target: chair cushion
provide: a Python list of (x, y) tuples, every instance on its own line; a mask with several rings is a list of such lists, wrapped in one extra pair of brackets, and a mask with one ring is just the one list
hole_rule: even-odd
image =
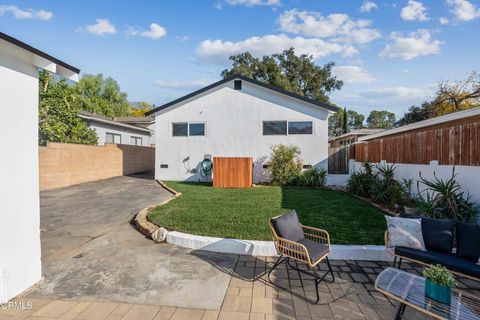
[(388, 239), (389, 247), (406, 247), (418, 249), (425, 250), (425, 245), (423, 239), (421, 223), (421, 219), (413, 219), (385, 216), (387, 221), (388, 231)]
[(480, 256), (480, 225), (470, 224), (458, 222), (456, 230), (457, 248), (456, 254), (460, 257), (474, 261), (476, 264), (479, 260)]
[(292, 210), (287, 213), (276, 218), (271, 219), (272, 225), (276, 232), (279, 237), (284, 238), (291, 241), (297, 242), (304, 238), (304, 233), (299, 221), (295, 210)]
[(298, 242), (306, 247), (310, 258), (313, 262), (317, 260), (324, 255), (329, 252), (329, 248), (328, 245), (319, 243), (305, 238), (298, 241)]
[(438, 219), (422, 218), (422, 232), (425, 245), (425, 249), (448, 254), (452, 254), (453, 239), (453, 235), (455, 223), (453, 220), (443, 219)]
[(454, 271), (480, 279), (480, 266), (476, 264), (470, 260), (459, 257), (455, 255), (442, 253), (433, 251), (423, 251), (421, 250), (403, 247), (395, 247), (395, 254), (408, 258), (422, 262), (435, 265), (438, 264), (445, 266), (448, 270)]

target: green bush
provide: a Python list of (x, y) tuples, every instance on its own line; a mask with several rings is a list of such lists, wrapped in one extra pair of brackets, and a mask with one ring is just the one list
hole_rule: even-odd
[(347, 190), (352, 193), (365, 198), (370, 198), (372, 194), (372, 190), (373, 186), (376, 181), (376, 175), (374, 172), (374, 165), (369, 162), (363, 162), (362, 165), (362, 171), (354, 172), (350, 177), (347, 183)]
[[(470, 197), (464, 195), (460, 185), (456, 179), (455, 168), (453, 168), (451, 177), (445, 180), (438, 178), (434, 172), (434, 179), (430, 180), (423, 178), (420, 172), (420, 180), (417, 182), (419, 210), (422, 214), (437, 219), (452, 219), (459, 221), (470, 223), (475, 223), (478, 212), (478, 206), (474, 203), (470, 201)], [(420, 190), (420, 185), (425, 185), (424, 189)]]
[(443, 266), (439, 265), (435, 265), (425, 269), (423, 272), (424, 277), (434, 283), (443, 286), (453, 287), (455, 283), (454, 279), (452, 275), (448, 269)]
[(312, 167), (303, 171), (297, 180), (296, 184), (300, 186), (313, 187), (324, 187), (326, 184), (326, 179), (327, 171), (323, 168), (320, 169)]
[(299, 178), (302, 172), (302, 163), (299, 157), (300, 153), (300, 148), (294, 145), (288, 146), (281, 144), (270, 147), (272, 151), (266, 172), (270, 175), (272, 184), (282, 186), (294, 184)]

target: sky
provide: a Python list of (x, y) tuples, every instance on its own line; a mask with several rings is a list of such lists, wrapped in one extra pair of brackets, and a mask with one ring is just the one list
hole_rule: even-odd
[(290, 0), (219, 0), (153, 1), (49, 1), (0, 1), (0, 31), (27, 43), (81, 69), (83, 74), (101, 74), (114, 78), (131, 101), (145, 101), (158, 106), (220, 79), (220, 72), (229, 66), (228, 56), (248, 50), (257, 56), (279, 52), (292, 46), (300, 53), (311, 54), (319, 65), (335, 61), (334, 75), (345, 82), (343, 88), (330, 96), (333, 103), (366, 115), (372, 110), (388, 110), (396, 113), (399, 118), (410, 106), (432, 98), (437, 82), (444, 80), (459, 80), (465, 78), (471, 70), (480, 70), (480, 0), (402, 0), (390, 1), (320, 0), (312, 1)]

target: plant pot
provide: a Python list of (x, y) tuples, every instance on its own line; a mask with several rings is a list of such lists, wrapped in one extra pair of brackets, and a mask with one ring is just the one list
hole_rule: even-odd
[(404, 212), (406, 216), (416, 216), (418, 215), (417, 208), (415, 207), (410, 207), (404, 206)]
[(440, 285), (432, 282), (428, 279), (425, 279), (425, 295), (430, 298), (436, 301), (446, 304), (450, 304), (451, 300), (451, 287), (447, 286)]

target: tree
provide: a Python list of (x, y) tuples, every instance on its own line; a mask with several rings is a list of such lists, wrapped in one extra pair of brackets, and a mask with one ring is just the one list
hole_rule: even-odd
[(356, 112), (352, 110), (348, 110), (347, 113), (348, 123), (348, 127), (351, 129), (355, 129), (355, 130), (359, 129), (363, 127), (363, 122), (365, 118), (365, 116)]
[(88, 128), (87, 124), (82, 119), (78, 117), (79, 110), (75, 92), (71, 86), (64, 80), (57, 81), (47, 71), (41, 71), (39, 77), (39, 142), (43, 145), (47, 141), (68, 143), (87, 144), (95, 145), (98, 141), (98, 137), (93, 129)]
[(147, 112), (153, 109), (152, 105), (151, 107), (147, 102), (140, 102), (138, 107), (130, 107), (130, 112), (131, 116), (136, 117), (144, 117), (146, 112)]
[[(336, 136), (344, 133), (344, 109), (339, 109), (335, 114), (329, 117), (329, 134), (332, 136)], [(352, 110), (347, 110), (347, 117), (348, 131), (353, 130), (359, 129), (363, 127), (364, 116)]]
[(109, 77), (104, 79), (102, 74), (94, 75), (85, 74), (81, 79), (74, 87), (74, 90), (77, 95), (79, 107), (80, 109), (110, 117), (128, 116), (130, 109), (126, 93), (120, 91), (120, 88), (117, 82), (113, 79)]
[(395, 125), (396, 121), (396, 118), (394, 113), (385, 110), (383, 111), (372, 110), (366, 121), (369, 128), (391, 128)]
[(445, 104), (453, 108), (452, 112), (468, 109), (473, 106), (478, 106), (480, 103), (480, 73), (477, 71), (472, 71), (466, 79), (452, 82), (448, 81), (443, 81), (438, 84), (435, 101), (437, 107), (441, 106)]
[(420, 106), (412, 105), (408, 110), (398, 122), (397, 125), (401, 126), (409, 124), (428, 119), (435, 117), (435, 106), (433, 102), (424, 101)]
[(332, 75), (332, 69), (335, 64), (331, 62), (321, 66), (315, 64), (311, 55), (296, 55), (293, 47), (280, 53), (261, 58), (257, 58), (246, 52), (231, 56), (232, 68), (221, 71), (221, 76), (225, 78), (235, 74), (239, 74), (283, 89), (299, 95), (304, 96), (322, 103), (329, 103), (329, 99), (328, 95), (335, 90), (340, 90), (344, 83)]
[(343, 111), (342, 124), (342, 129), (343, 133), (347, 133), (349, 131), (348, 120), (348, 115), (346, 107), (345, 107)]

